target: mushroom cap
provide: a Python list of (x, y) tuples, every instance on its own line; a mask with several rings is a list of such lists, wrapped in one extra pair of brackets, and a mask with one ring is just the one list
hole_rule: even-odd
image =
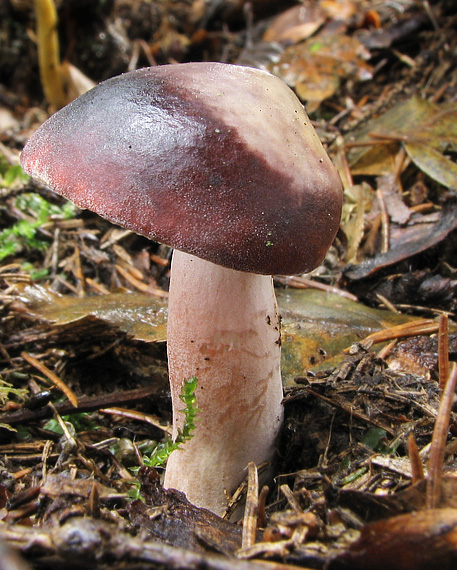
[(294, 274), (311, 270), (321, 262), (339, 227), (342, 201), (342, 189), (339, 176), (321, 144), (300, 102), (286, 84), (271, 74), (256, 69), (220, 63), (185, 63), (140, 69), (108, 80), (84, 94), (48, 119), (32, 136), (23, 150), (21, 161), (24, 170), (82, 208), (86, 208), (121, 226), (160, 242), (228, 268), (263, 274)]

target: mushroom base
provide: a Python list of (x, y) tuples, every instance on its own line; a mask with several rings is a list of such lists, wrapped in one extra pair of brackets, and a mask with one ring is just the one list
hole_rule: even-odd
[(196, 396), (199, 413), (194, 436), (179, 449), (171, 454), (166, 469), (164, 486), (182, 491), (193, 504), (222, 515), (227, 505), (227, 494), (236, 489), (246, 474), (246, 467), (250, 460), (258, 464), (271, 460), (283, 415), (282, 402), (283, 393), (280, 372), (280, 325), (275, 295), (271, 276), (245, 273), (225, 268), (175, 250), (173, 259), (169, 301), (168, 344), (169, 370), (174, 419), (173, 423), (174, 435), (183, 424), (182, 402), (179, 398), (183, 381), (193, 376), (198, 378)]

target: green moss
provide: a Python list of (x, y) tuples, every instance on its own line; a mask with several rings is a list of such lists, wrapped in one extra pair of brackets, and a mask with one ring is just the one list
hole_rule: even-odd
[(198, 408), (196, 401), (195, 391), (198, 379), (194, 376), (183, 382), (180, 398), (186, 406), (181, 410), (185, 415), (185, 420), (183, 428), (179, 430), (175, 440), (169, 437), (165, 442), (158, 444), (149, 457), (143, 457), (143, 465), (155, 467), (163, 465), (166, 461), (171, 453), (176, 450), (187, 441), (192, 438), (195, 425), (197, 420)]
[[(75, 210), (74, 205), (68, 202), (61, 206), (52, 204), (36, 193), (25, 193), (18, 196), (15, 201), (15, 207), (25, 215), (24, 219), (19, 220), (9, 227), (0, 232), (0, 261), (9, 256), (17, 254), (25, 250), (29, 251), (34, 250), (43, 251), (47, 249), (49, 243), (39, 237), (39, 229), (46, 223), (56, 219), (68, 219), (74, 216)], [(2, 183), (5, 184), (6, 173), (3, 177)]]

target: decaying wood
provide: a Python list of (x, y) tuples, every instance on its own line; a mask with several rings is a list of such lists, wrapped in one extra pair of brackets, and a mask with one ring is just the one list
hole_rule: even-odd
[(61, 563), (78, 564), (107, 564), (116, 559), (115, 567), (126, 564), (144, 565), (138, 567), (149, 568), (159, 565), (175, 570), (197, 570), (204, 568), (211, 570), (293, 570), (294, 566), (272, 562), (250, 562), (215, 554), (204, 554), (158, 542), (131, 537), (126, 533), (120, 533), (116, 525), (85, 517), (72, 517), (61, 526), (38, 530), (25, 527), (10, 527), (0, 526), (0, 535), (16, 548), (20, 550), (26, 555), (45, 559), (49, 556), (57, 557)]

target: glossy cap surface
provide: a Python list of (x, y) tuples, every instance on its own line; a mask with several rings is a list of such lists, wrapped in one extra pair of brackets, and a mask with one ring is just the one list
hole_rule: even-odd
[(106, 81), (77, 99), (48, 119), (29, 140), (22, 154), (22, 163), (24, 170), (76, 204), (137, 233), (229, 268), (263, 274), (293, 274), (309, 271), (321, 262), (339, 227), (342, 199), (341, 184), (337, 173), (321, 144), (301, 104), (290, 89), (278, 78), (256, 69), (217, 63), (188, 63), (141, 69)]

